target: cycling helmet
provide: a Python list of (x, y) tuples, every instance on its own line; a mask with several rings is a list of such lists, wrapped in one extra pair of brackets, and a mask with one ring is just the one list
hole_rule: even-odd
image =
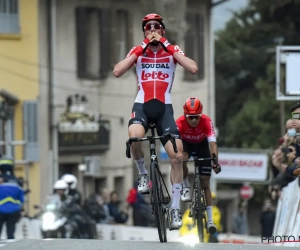
[(70, 189), (75, 189), (77, 185), (77, 179), (74, 175), (68, 174), (64, 174), (66, 175), (62, 176), (61, 180), (65, 181), (70, 187)]
[(184, 114), (187, 115), (197, 115), (202, 113), (203, 107), (203, 106), (201, 102), (198, 98), (193, 97), (189, 97), (185, 102), (183, 106)]
[(142, 23), (142, 30), (144, 31), (145, 24), (149, 21), (151, 20), (155, 20), (159, 22), (162, 26), (164, 30), (165, 29), (165, 25), (162, 17), (159, 15), (155, 13), (152, 13), (147, 15), (143, 18)]

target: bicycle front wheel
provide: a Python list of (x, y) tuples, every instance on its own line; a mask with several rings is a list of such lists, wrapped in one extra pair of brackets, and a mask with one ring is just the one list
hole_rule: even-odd
[(196, 211), (197, 229), (198, 232), (199, 242), (203, 243), (204, 241), (204, 224), (203, 222), (204, 218), (203, 214), (204, 208), (205, 210), (204, 204), (201, 199), (202, 198), (200, 182), (200, 177), (198, 174), (196, 179), (197, 183), (197, 198), (196, 203), (197, 201)]
[(158, 166), (156, 162), (152, 162), (151, 164), (151, 168), (152, 192), (152, 200), (154, 208), (155, 218), (159, 236), (160, 242), (167, 242), (166, 228), (166, 224), (165, 213), (163, 205), (163, 192), (159, 174), (157, 168)]

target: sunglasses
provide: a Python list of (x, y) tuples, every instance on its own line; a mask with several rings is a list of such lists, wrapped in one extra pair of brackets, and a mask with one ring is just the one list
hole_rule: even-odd
[(162, 26), (158, 23), (149, 23), (145, 25), (145, 30), (148, 31), (152, 29), (153, 28), (157, 30), (157, 29), (161, 29)]
[(196, 119), (196, 120), (200, 119), (201, 115), (201, 114), (197, 115), (186, 115), (186, 117), (190, 120)]
[(300, 119), (300, 112), (292, 112), (292, 119)]

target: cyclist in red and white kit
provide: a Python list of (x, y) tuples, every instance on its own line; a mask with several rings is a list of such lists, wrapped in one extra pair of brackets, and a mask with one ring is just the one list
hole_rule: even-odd
[[(218, 151), (215, 132), (213, 123), (207, 115), (202, 114), (203, 106), (199, 99), (192, 97), (187, 99), (183, 106), (184, 114), (177, 119), (176, 122), (183, 144), (183, 160), (188, 160), (194, 152), (198, 158), (210, 158), (214, 153), (218, 159)], [(216, 166), (209, 160), (205, 161), (200, 161), (200, 179), (201, 185), (204, 190), (206, 201), (206, 209), (208, 220), (208, 230), (210, 234), (214, 234), (216, 231), (216, 227), (213, 222), (212, 215), (212, 200), (210, 188), (211, 167), (218, 174), (221, 170), (220, 165)], [(186, 202), (191, 200), (190, 185), (188, 179), (188, 171), (187, 164), (186, 161), (183, 165), (183, 189), (181, 197), (181, 200)]]
[[(138, 89), (139, 90), (132, 109), (131, 117), (129, 121), (128, 128), (129, 137), (144, 137), (148, 130), (150, 122), (156, 123), (157, 134), (160, 135), (169, 132), (175, 136), (178, 152), (175, 154), (171, 141), (161, 140), (169, 157), (172, 168), (171, 170), (172, 188), (171, 222), (170, 229), (178, 229), (182, 226), (182, 222), (180, 208), (180, 199), (182, 188), (183, 173), (182, 168), (182, 154), (183, 150), (182, 143), (174, 118), (171, 97), (171, 90), (175, 75), (176, 64), (178, 64), (191, 73), (194, 74), (198, 71), (197, 64), (192, 60), (186, 57), (178, 45), (171, 45), (165, 37), (165, 25), (161, 16), (157, 14), (147, 14), (142, 21), (142, 28), (144, 35), (144, 39), (141, 45), (132, 48), (125, 59), (116, 64), (113, 71), (114, 77), (120, 77), (135, 64), (136, 70)], [(149, 192), (148, 181), (149, 183), (148, 173), (145, 167), (144, 154), (140, 141), (131, 144), (131, 154), (139, 172), (138, 185), (138, 192), (145, 194)]]

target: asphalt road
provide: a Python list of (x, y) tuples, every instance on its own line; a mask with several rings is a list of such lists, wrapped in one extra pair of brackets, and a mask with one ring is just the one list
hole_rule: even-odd
[(115, 241), (93, 240), (59, 240), (55, 239), (55, 240), (50, 239), (46, 240), (30, 240), (27, 239), (23, 240), (19, 240), (14, 242), (10, 242), (0, 241), (0, 249), (3, 250), (70, 250), (81, 250), (85, 249), (90, 250), (155, 250), (190, 250), (194, 249), (217, 250), (278, 250), (285, 249), (283, 250), (294, 249), (290, 247), (275, 246), (265, 245), (260, 245), (252, 244), (254, 245), (224, 244), (197, 244), (193, 246), (187, 246), (182, 243), (178, 242), (174, 242), (162, 243), (158, 242), (136, 241)]

